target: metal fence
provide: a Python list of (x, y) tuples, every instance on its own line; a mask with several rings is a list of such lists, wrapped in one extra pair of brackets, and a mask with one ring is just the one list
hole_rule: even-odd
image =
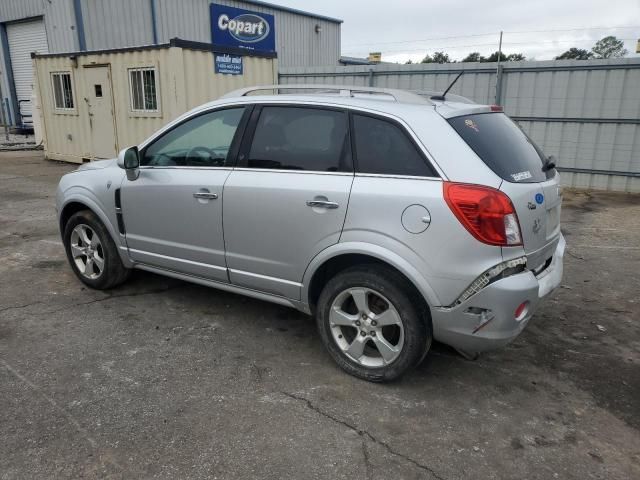
[(544, 150), (547, 154), (556, 156), (562, 175), (563, 183), (568, 186), (626, 192), (640, 192), (640, 58), (606, 60), (525, 62), (445, 64), (424, 64), (410, 65), (384, 64), (365, 66), (294, 68), (280, 68), (279, 80), (281, 84), (310, 83), (339, 84), (443, 91), (461, 70), (465, 72), (451, 91), (483, 104), (500, 104)]

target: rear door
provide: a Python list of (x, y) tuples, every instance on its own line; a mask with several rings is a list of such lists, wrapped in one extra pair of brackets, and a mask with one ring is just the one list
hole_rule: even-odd
[(489, 168), (503, 179), (500, 189), (511, 198), (517, 213), (529, 267), (535, 270), (543, 266), (553, 253), (560, 234), (559, 222), (561, 197), (560, 193), (559, 176), (554, 168), (546, 172), (544, 166), (545, 159), (541, 151), (524, 133), (518, 126), (503, 113), (476, 113), (447, 119), (452, 126)]
[(348, 117), (345, 111), (304, 106), (264, 105), (254, 110), (237, 166), (230, 175), (224, 187), (224, 232), (227, 262), (231, 282), (237, 285), (299, 300), (301, 283), (304, 272), (311, 259), (321, 251), (339, 241), (345, 218), (353, 176), (348, 129)]

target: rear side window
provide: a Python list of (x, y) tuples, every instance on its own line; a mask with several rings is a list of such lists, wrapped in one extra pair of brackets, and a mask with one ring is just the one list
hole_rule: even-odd
[(363, 173), (394, 175), (422, 176), (433, 177), (437, 175), (418, 150), (404, 130), (399, 126), (389, 121), (368, 116), (353, 114), (353, 120), (354, 134), (358, 172)]
[(339, 111), (299, 107), (275, 107), (267, 106), (262, 108), (256, 127), (248, 158), (247, 166), (251, 168), (261, 168), (336, 172), (341, 171), (351, 171), (350, 151), (348, 144), (347, 113)]
[(516, 124), (503, 113), (488, 113), (461, 116), (449, 119), (449, 123), (482, 160), (490, 168), (503, 179), (512, 182), (522, 183), (543, 182), (547, 179), (547, 174), (542, 170), (543, 164), (543, 157), (540, 150), (524, 133)]

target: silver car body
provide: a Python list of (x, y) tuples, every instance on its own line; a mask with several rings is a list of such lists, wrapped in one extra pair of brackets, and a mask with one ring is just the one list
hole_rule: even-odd
[[(240, 92), (198, 107), (159, 130), (138, 147), (143, 148), (186, 119), (207, 111), (238, 105), (312, 105), (373, 114), (391, 119), (404, 127), (437, 172), (437, 177), (279, 170), (226, 167), (140, 167), (138, 179), (130, 181), (116, 159), (90, 163), (61, 178), (57, 194), (57, 209), (61, 222), (80, 205), (95, 211), (112, 235), (125, 266), (150, 271), (283, 304), (311, 314), (310, 288), (315, 274), (328, 260), (351, 254), (372, 257), (399, 270), (413, 284), (430, 306), (434, 338), (466, 352), (479, 352), (508, 343), (522, 331), (544, 297), (561, 283), (565, 242), (559, 227), (561, 193), (558, 174), (543, 183), (511, 183), (502, 179), (488, 167), (447, 122), (447, 118), (469, 113), (490, 111), (490, 107), (459, 101), (431, 101), (405, 92), (381, 91), (381, 95), (369, 94), (294, 93), (283, 95), (249, 95)], [(478, 184), (498, 189), (510, 196), (519, 219), (524, 246), (502, 247), (483, 244), (468, 233), (443, 199), (443, 181)], [(484, 273), (511, 260), (526, 261), (526, 269), (493, 282), (468, 295), (463, 295)], [(527, 207), (533, 194), (544, 193), (544, 205), (533, 210)], [(515, 319), (513, 313), (523, 301), (529, 301), (525, 316)], [(308, 201), (333, 202), (338, 208), (309, 207)], [(120, 189), (120, 206), (114, 202), (114, 190)], [(125, 233), (117, 225), (123, 220)], [(209, 198), (194, 197), (197, 192)]]

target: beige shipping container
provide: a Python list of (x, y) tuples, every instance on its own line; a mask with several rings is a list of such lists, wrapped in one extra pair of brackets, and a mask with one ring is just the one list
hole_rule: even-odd
[(211, 45), (172, 39), (169, 44), (100, 51), (59, 54), (33, 55), (35, 81), (34, 88), (38, 99), (44, 149), (46, 158), (80, 163), (96, 159), (115, 157), (120, 149), (139, 143), (165, 124), (194, 107), (213, 100), (230, 91), (247, 86), (277, 83), (277, 61), (275, 56), (255, 56), (243, 51), (241, 75), (214, 73), (214, 56), (234, 54), (239, 52), (213, 50)]

